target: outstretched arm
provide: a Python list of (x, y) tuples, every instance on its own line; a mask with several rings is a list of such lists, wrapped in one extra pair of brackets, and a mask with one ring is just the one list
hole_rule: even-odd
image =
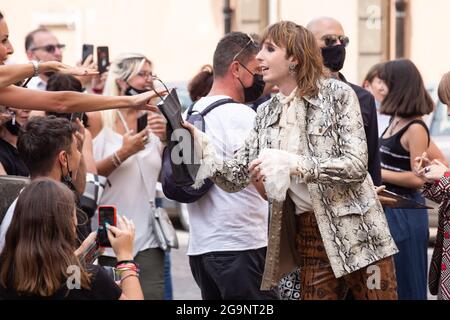
[(258, 115), (255, 121), (254, 129), (252, 128), (243, 146), (234, 154), (233, 158), (229, 160), (225, 160), (217, 154), (214, 144), (208, 137), (186, 121), (182, 125), (190, 131), (195, 141), (195, 154), (200, 158), (201, 166), (197, 175), (194, 187), (202, 186), (204, 179), (209, 178), (222, 189), (227, 192), (237, 192), (247, 187), (250, 182), (249, 163), (255, 159), (259, 153), (258, 126)]
[[(5, 65), (0, 65), (0, 88), (3, 88), (21, 81), (27, 78), (34, 76), (35, 69), (32, 63), (25, 64)], [(83, 67), (72, 67), (61, 63), (56, 61), (45, 62), (39, 63), (39, 73), (41, 74), (49, 72), (57, 72), (65, 74), (69, 74), (77, 76), (94, 75), (98, 73), (95, 70)]]
[(128, 107), (145, 108), (151, 108), (146, 103), (157, 95), (151, 91), (134, 96), (116, 96), (112, 97), (108, 96), (92, 95), (69, 91), (49, 92), (44, 91), (32, 90), (14, 86), (10, 86), (0, 89), (0, 104), (9, 107), (31, 110), (39, 110), (63, 113), (82, 112), (95, 111)]

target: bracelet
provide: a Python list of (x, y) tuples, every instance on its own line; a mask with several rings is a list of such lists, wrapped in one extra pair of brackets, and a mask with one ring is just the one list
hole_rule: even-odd
[(122, 163), (122, 162), (118, 155), (117, 156), (117, 152), (115, 152), (114, 151), (113, 156), (116, 160), (119, 165), (123, 164)]
[(33, 65), (34, 71), (33, 77), (35, 77), (39, 76), (40, 72), (40, 62), (39, 62), (35, 60), (31, 60), (30, 63)]
[(121, 264), (117, 266), (115, 268), (118, 272), (120, 274), (126, 271), (133, 271), (139, 274), (140, 273), (140, 269), (138, 265), (134, 264)]
[(111, 160), (115, 168), (117, 168), (121, 165), (117, 163), (115, 157), (113, 156), (111, 156)]
[(139, 265), (133, 260), (121, 260), (123, 261), (118, 261), (116, 264), (116, 268), (118, 265), (131, 263), (137, 265)]
[(120, 283), (121, 283), (126, 279), (130, 277), (134, 277), (138, 278), (140, 277), (136, 274), (130, 274), (126, 276), (122, 278), (121, 277)]

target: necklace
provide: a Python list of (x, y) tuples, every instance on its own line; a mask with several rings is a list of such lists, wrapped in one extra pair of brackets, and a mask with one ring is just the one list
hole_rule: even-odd
[(402, 118), (399, 119), (394, 122), (393, 120), (393, 122), (394, 124), (390, 126), (389, 135), (392, 136), (395, 128), (397, 128), (397, 127), (402, 119)]

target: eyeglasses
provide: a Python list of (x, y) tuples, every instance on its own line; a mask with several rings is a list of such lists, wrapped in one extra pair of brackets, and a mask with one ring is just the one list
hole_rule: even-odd
[(136, 75), (143, 78), (148, 78), (146, 79), (150, 78), (153, 79), (157, 76), (155, 75), (151, 72), (149, 72), (141, 71), (142, 72), (138, 72)]
[(243, 48), (234, 56), (232, 61), (236, 61), (239, 56), (251, 45), (252, 45), (256, 48), (259, 49), (259, 45), (249, 36), (249, 40)]
[(60, 50), (64, 49), (66, 45), (64, 44), (59, 44), (55, 45), (51, 44), (52, 45), (48, 45), (39, 47), (35, 47), (31, 49), (31, 51), (42, 50), (43, 50), (49, 53), (53, 53), (57, 50), (55, 49), (60, 49)]
[(349, 43), (349, 39), (347, 36), (339, 35), (326, 35), (321, 38), (324, 42), (326, 47), (330, 47), (335, 46), (338, 40), (345, 48)]

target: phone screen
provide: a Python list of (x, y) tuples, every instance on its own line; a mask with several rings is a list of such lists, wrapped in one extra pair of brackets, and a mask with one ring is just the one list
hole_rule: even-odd
[(83, 44), (82, 53), (82, 62), (83, 64), (89, 55), (93, 55), (94, 50), (94, 46), (90, 44)]
[(102, 247), (111, 247), (107, 234), (106, 223), (107, 223), (112, 226), (116, 226), (116, 208), (112, 206), (100, 206), (98, 210), (99, 210), (99, 221), (98, 240), (98, 244)]
[(137, 119), (137, 132), (140, 132), (145, 129), (148, 123), (148, 117), (147, 113), (145, 113)]
[(109, 48), (106, 46), (100, 46), (102, 47), (97, 47), (97, 56), (98, 70), (100, 74), (106, 72), (109, 65)]

